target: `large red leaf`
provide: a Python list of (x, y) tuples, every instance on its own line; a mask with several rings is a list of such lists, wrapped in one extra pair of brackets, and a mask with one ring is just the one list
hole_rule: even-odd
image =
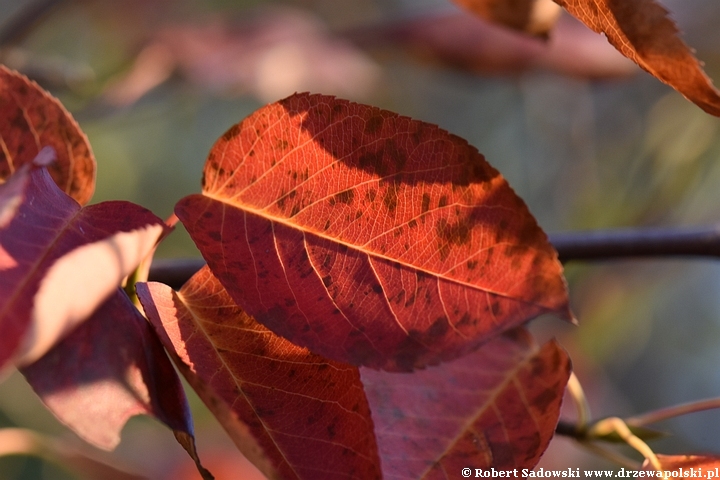
[(720, 116), (720, 93), (705, 74), (700, 64), (691, 51), (680, 38), (675, 24), (668, 16), (667, 10), (654, 0), (554, 0), (561, 6), (596, 32), (605, 34), (613, 46), (644, 69), (662, 81), (668, 84), (711, 115)]
[(362, 378), (371, 407), (385, 479), (458, 479), (463, 468), (496, 469), (533, 468), (551, 440), (558, 420), (561, 401), (570, 372), (570, 362), (566, 353), (553, 341), (538, 349), (528, 331), (518, 329), (496, 338), (482, 346), (478, 351), (457, 360), (424, 370), (401, 375), (361, 368)]
[(211, 268), (238, 305), (274, 332), (331, 359), (391, 370), (408, 370), (462, 355), (497, 334), (542, 313), (553, 312), (570, 319), (566, 288), (556, 253), (525, 206), (495, 169), (467, 142), (432, 125), (375, 108), (325, 96), (301, 94), (267, 106), (230, 129), (213, 147), (204, 170), (203, 194), (186, 197), (177, 204), (176, 211)]
[(83, 208), (59, 189), (44, 168), (26, 166), (22, 168), (6, 183), (0, 186), (0, 255), (0, 368), (12, 360), (22, 363), (30, 363), (42, 356), (59, 339), (88, 317), (118, 286), (123, 278), (129, 274), (152, 248), (165, 228), (163, 221), (144, 208), (125, 202), (108, 202)]
[(0, 183), (25, 164), (30, 164), (43, 147), (51, 146), (57, 154), (57, 161), (49, 167), (53, 178), (61, 189), (81, 204), (85, 204), (91, 197), (94, 190), (96, 163), (86, 137), (71, 116), (59, 102), (36, 84), (20, 74), (0, 65)]
[(379, 461), (370, 413), (357, 368), (324, 359), (273, 334), (238, 308), (219, 282), (205, 266), (178, 293), (159, 283), (137, 284), (137, 292), (148, 317), (157, 330), (163, 343), (173, 356), (180, 370), (248, 458), (269, 477), (287, 479), (380, 478)]
[(192, 419), (182, 385), (150, 325), (119, 288), (90, 318), (57, 344), (39, 360), (21, 369), (31, 386), (56, 417), (87, 441), (101, 448), (112, 449), (119, 443), (121, 430), (130, 417), (140, 414), (152, 415), (173, 430), (177, 439), (193, 458), (207, 478), (212, 478), (200, 465), (194, 446)]

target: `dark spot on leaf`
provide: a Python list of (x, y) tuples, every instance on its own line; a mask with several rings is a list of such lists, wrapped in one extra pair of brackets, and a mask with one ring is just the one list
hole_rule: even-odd
[(393, 183), (389, 184), (384, 196), (383, 201), (384, 204), (391, 213), (394, 212), (397, 206), (397, 186)]
[(429, 194), (425, 193), (424, 193), (422, 197), (422, 204), (421, 209), (422, 213), (426, 213), (429, 209), (431, 199)]
[(333, 282), (332, 277), (329, 275), (327, 275), (322, 278), (322, 281), (325, 287), (329, 287)]
[(347, 189), (333, 196), (333, 197), (337, 202), (347, 204), (353, 203), (352, 202), (354, 198), (354, 193), (353, 189)]
[(374, 115), (366, 121), (364, 132), (370, 135), (374, 134), (381, 129), (384, 122), (382, 115), (378, 113)]
[(467, 326), (471, 325), (472, 321), (472, 318), (469, 312), (465, 312), (456, 325), (456, 327), (460, 327)]
[(466, 264), (468, 269), (472, 270), (476, 268), (478, 264), (478, 261), (476, 260), (471, 260), (473, 261), (468, 261)]
[(442, 208), (448, 205), (448, 200), (447, 196), (444, 195), (440, 197), (438, 205), (439, 208)]
[(383, 293), (383, 289), (381, 285), (376, 283), (372, 287), (373, 292), (374, 292), (377, 294), (381, 294)]
[(324, 231), (327, 231), (329, 228), (331, 224), (330, 220), (327, 220), (324, 226)]
[(292, 209), (291, 212), (290, 217), (293, 217), (298, 214), (300, 210), (300, 206), (299, 204), (295, 204)]
[(375, 200), (377, 192), (375, 189), (370, 189), (366, 194), (366, 198), (371, 202), (372, 202)]
[(220, 242), (221, 240), (221, 236), (220, 232), (216, 231), (209, 231), (208, 234), (208, 236), (212, 239), (217, 242)]
[(328, 436), (329, 439), (333, 439), (335, 437), (336, 433), (335, 428), (335, 424), (331, 424), (327, 426), (327, 430)]
[(415, 228), (417, 225), (417, 221), (414, 219), (408, 223), (409, 228)]
[(234, 125), (228, 130), (224, 133), (222, 137), (224, 141), (229, 141), (235, 138), (240, 132), (240, 127), (238, 124)]

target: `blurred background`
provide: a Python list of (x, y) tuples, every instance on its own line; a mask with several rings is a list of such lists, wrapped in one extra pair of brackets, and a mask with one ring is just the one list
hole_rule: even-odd
[[(167, 218), (180, 197), (199, 191), (202, 167), (207, 153), (219, 135), (259, 107), (300, 90), (324, 93), (374, 105), (438, 125), (475, 145), (505, 176), (547, 232), (638, 226), (714, 225), (720, 221), (720, 123), (616, 53), (603, 39), (564, 14), (547, 42), (491, 26), (466, 14), (445, 0), (120, 0), (0, 0), (0, 62), (25, 73), (61, 99), (88, 136), (99, 164), (95, 202), (118, 198), (136, 202)], [(573, 309), (581, 324), (574, 328), (549, 317), (533, 323), (539, 338), (558, 337), (570, 354), (596, 416), (629, 415), (720, 394), (720, 264), (714, 259), (581, 262), (566, 265)], [(25, 427), (59, 440), (61, 445), (155, 479), (195, 479), (194, 467), (168, 431), (152, 420), (136, 417), (126, 427), (120, 447), (109, 456), (85, 446), (47, 413), (19, 374), (14, 374), (0, 382), (0, 427)], [(711, 78), (720, 79), (720, 4), (716, 0), (664, 1)], [(202, 404), (191, 394), (200, 456), (218, 479), (261, 478), (243, 459)], [(673, 435), (651, 444), (659, 453), (720, 453), (720, 411), (698, 413), (656, 425)], [(50, 462), (34, 456), (0, 456), (0, 480), (99, 478), (74, 461)], [(548, 468), (614, 467), (558, 437), (540, 464)], [(181, 227), (160, 247), (159, 257), (195, 257), (198, 252)], [(575, 414), (569, 406), (564, 415), (569, 419)]]

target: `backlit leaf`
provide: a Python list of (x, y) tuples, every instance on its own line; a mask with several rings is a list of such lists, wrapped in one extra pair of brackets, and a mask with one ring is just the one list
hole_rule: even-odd
[(463, 467), (507, 469), (533, 468), (548, 445), (557, 424), (562, 397), (570, 372), (570, 362), (566, 352), (553, 341), (538, 349), (528, 331), (518, 329), (497, 337), (484, 345), (477, 351), (460, 359), (410, 374), (394, 374), (362, 368), (361, 373), (372, 412), (385, 479), (437, 479), (458, 478)]
[(0, 369), (11, 360), (21, 363), (32, 363), (49, 350), (55, 342), (88, 317), (119, 285), (122, 279), (129, 274), (152, 248), (165, 228), (162, 221), (146, 209), (127, 202), (107, 202), (82, 208), (71, 198), (58, 189), (45, 168), (24, 167), (0, 187), (0, 212), (9, 212), (0, 231)]
[(94, 192), (96, 163), (86, 137), (72, 117), (59, 102), (36, 84), (20, 74), (0, 65), (0, 184), (23, 165), (31, 163), (43, 147), (51, 146), (57, 154), (57, 161), (49, 166), (52, 177), (61, 189), (81, 204), (87, 203)]
[(540, 36), (546, 36), (553, 27), (561, 11), (552, 0), (452, 0), (457, 4), (490, 22), (505, 26), (520, 31)]
[(187, 196), (177, 204), (176, 211), (214, 273), (239, 306), (271, 330), (326, 357), (355, 364), (391, 370), (408, 370), (461, 356), (501, 332), (548, 311), (570, 319), (566, 288), (556, 253), (526, 207), (496, 170), (467, 142), (432, 125), (375, 108), (325, 96), (301, 94), (267, 106), (230, 129), (213, 147), (204, 170), (203, 194)]
[(111, 450), (119, 443), (121, 430), (130, 417), (140, 414), (151, 415), (172, 429), (179, 440), (202, 469), (194, 449), (192, 418), (181, 383), (155, 334), (150, 326), (121, 290), (116, 289), (115, 293), (84, 323), (57, 344), (38, 361), (21, 369), (31, 386), (56, 417), (85, 440), (98, 447)]
[(680, 38), (676, 25), (668, 16), (667, 10), (654, 0), (554, 0), (560, 5), (596, 32), (605, 34), (611, 44), (627, 57), (634, 61), (641, 67), (662, 81), (668, 84), (708, 113), (720, 117), (720, 92), (712, 86), (712, 82), (705, 74), (700, 64), (691, 51)]
[(178, 293), (159, 283), (138, 284), (137, 292), (148, 317), (181, 371), (246, 456), (270, 478), (295, 479), (380, 478), (379, 462), (370, 413), (357, 368), (324, 359), (277, 336), (259, 324), (237, 307), (217, 279), (204, 266)]

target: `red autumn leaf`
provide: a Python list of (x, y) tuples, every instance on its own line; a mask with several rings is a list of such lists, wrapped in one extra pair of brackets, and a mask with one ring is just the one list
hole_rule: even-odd
[(6, 183), (0, 186), (0, 216), (7, 216), (0, 228), (0, 368), (12, 360), (22, 363), (32, 363), (50, 349), (55, 342), (88, 317), (118, 286), (123, 278), (129, 274), (152, 248), (165, 227), (162, 221), (146, 209), (127, 202), (107, 202), (82, 208), (56, 186), (45, 168), (27, 166), (21, 169)]
[[(672, 478), (693, 476), (703, 478), (711, 478), (706, 476), (710, 471), (715, 474), (713, 478), (718, 478), (718, 469), (720, 469), (720, 456), (696, 455), (656, 455), (665, 472), (670, 472), (667, 478)], [(643, 470), (648, 471), (654, 471), (655, 469), (651, 463), (646, 460), (643, 464)], [(676, 472), (674, 476), (671, 472)], [(681, 468), (684, 472), (680, 472)], [(692, 474), (694, 470), (695, 475)]]
[(552, 29), (561, 11), (552, 0), (452, 0), (457, 4), (490, 22), (524, 32), (543, 37)]
[(49, 167), (53, 178), (61, 189), (81, 204), (87, 203), (94, 192), (96, 163), (86, 137), (72, 117), (59, 102), (36, 84), (20, 74), (0, 65), (0, 183), (19, 169), (21, 165), (30, 164), (43, 147), (51, 146), (57, 154), (57, 161)]
[(194, 459), (206, 478), (212, 478), (200, 465), (194, 446), (192, 419), (182, 385), (156, 336), (150, 326), (122, 291), (118, 289), (90, 318), (57, 344), (39, 360), (21, 369), (31, 386), (53, 414), (82, 438), (96, 446), (110, 451), (119, 443), (121, 430), (130, 417), (141, 414), (153, 416), (173, 430), (177, 439)]
[(159, 283), (137, 284), (137, 292), (148, 317), (182, 373), (228, 432), (241, 451), (270, 478), (296, 479), (337, 478), (380, 478), (379, 462), (370, 413), (357, 368), (324, 359), (277, 336), (259, 324), (237, 307), (217, 279), (204, 266), (178, 293)]
[(497, 337), (484, 345), (477, 351), (460, 359), (421, 371), (402, 375), (361, 369), (362, 378), (371, 407), (385, 478), (410, 479), (437, 479), (456, 478), (464, 467), (507, 469), (534, 468), (551, 439), (558, 421), (561, 401), (571, 370), (569, 356), (554, 340), (539, 349), (526, 329), (517, 329)]
[(204, 170), (203, 194), (187, 196), (176, 205), (176, 212), (215, 274), (239, 306), (271, 330), (312, 351), (336, 360), (390, 370), (408, 370), (461, 356), (501, 332), (548, 311), (570, 319), (566, 288), (556, 253), (526, 207), (496, 170), (467, 142), (432, 125), (375, 108), (325, 96), (301, 94), (263, 108), (227, 132), (212, 149)]
[(712, 82), (705, 74), (700, 64), (691, 51), (680, 38), (676, 25), (668, 16), (667, 10), (654, 0), (554, 0), (561, 6), (596, 32), (605, 34), (611, 44), (627, 57), (656, 77), (674, 88), (688, 99), (710, 114), (720, 117), (720, 92), (712, 86)]

